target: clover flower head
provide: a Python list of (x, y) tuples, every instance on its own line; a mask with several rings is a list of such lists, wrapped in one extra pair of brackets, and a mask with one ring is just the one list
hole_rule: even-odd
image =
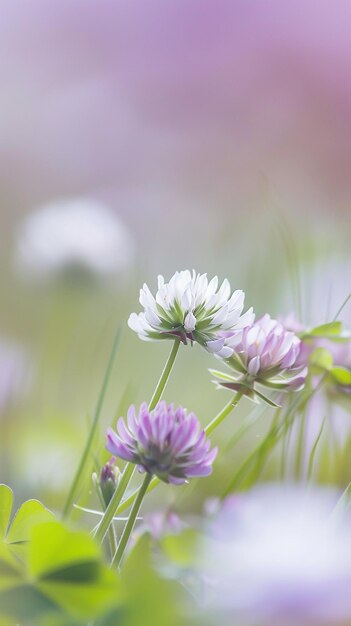
[[(255, 382), (273, 388), (282, 390), (287, 389), (299, 390), (304, 385), (308, 369), (299, 360), (302, 343), (295, 333), (286, 330), (280, 322), (271, 318), (267, 313), (264, 316), (242, 330), (226, 338), (225, 343), (233, 352), (226, 362), (237, 371), (241, 373), (245, 383), (252, 387)], [(231, 377), (227, 375), (226, 382), (221, 381), (219, 384), (228, 388), (236, 388), (237, 378), (231, 385)]]
[(127, 418), (127, 424), (122, 417), (117, 421), (117, 433), (110, 428), (107, 433), (107, 449), (113, 454), (129, 462), (137, 464), (139, 471), (156, 475), (159, 479), (167, 483), (182, 484), (186, 482), (188, 478), (208, 476), (212, 471), (212, 465), (217, 453), (217, 448), (210, 450), (210, 442), (201, 428), (198, 420), (194, 413), (187, 413), (182, 407), (174, 408), (173, 404), (167, 405), (165, 401), (160, 401), (153, 411), (149, 411), (147, 404), (143, 402), (137, 414), (134, 405), (129, 408)]
[(179, 338), (184, 344), (196, 342), (203, 346), (210, 352), (223, 356), (228, 356), (230, 349), (225, 346), (225, 338), (219, 335), (224, 331), (234, 332), (253, 322), (254, 317), (252, 308), (242, 315), (245, 295), (243, 291), (237, 290), (232, 293), (229, 282), (226, 278), (218, 289), (217, 275), (209, 281), (206, 275), (186, 270), (175, 273), (167, 284), (162, 276), (158, 276), (158, 288), (155, 298), (145, 283), (140, 292), (140, 303), (145, 310), (138, 314), (132, 313), (129, 318), (128, 325), (142, 340), (155, 340)]

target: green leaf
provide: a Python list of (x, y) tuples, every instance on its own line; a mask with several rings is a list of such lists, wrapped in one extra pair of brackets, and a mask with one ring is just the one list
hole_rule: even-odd
[(75, 618), (92, 619), (107, 609), (118, 604), (119, 598), (119, 588), (117, 575), (103, 563), (101, 553), (99, 548), (91, 536), (83, 532), (68, 530), (59, 522), (41, 524), (33, 528), (28, 560), (29, 574), (36, 581), (35, 586), (41, 593)]
[(351, 371), (348, 369), (343, 367), (337, 366), (333, 367), (330, 373), (334, 381), (338, 384), (347, 386), (351, 385)]
[[(25, 542), (28, 542), (31, 528), (34, 524), (43, 519), (43, 512), (46, 520), (51, 515), (38, 501), (25, 503), (19, 510), (11, 526), (10, 522), (13, 500), (13, 493), (11, 489), (5, 485), (0, 485), (0, 593), (6, 594), (6, 598), (12, 597), (11, 593), (17, 589), (25, 583), (25, 567), (22, 561), (19, 557), (25, 551)], [(4, 597), (2, 595), (1, 605), (3, 605)]]
[(213, 369), (209, 369), (210, 374), (214, 376), (219, 379), (227, 381), (235, 382), (235, 378), (229, 374), (223, 372), (218, 370)]
[(6, 590), (0, 593), (0, 604), (2, 615), (13, 616), (14, 620), (12, 624), (16, 624), (20, 621), (23, 624), (37, 624), (37, 620), (40, 615), (45, 615), (50, 612), (57, 611), (57, 609), (50, 599), (44, 596), (41, 592), (34, 588), (31, 584), (23, 583), (20, 587)]
[(5, 544), (0, 542), (0, 590), (2, 591), (5, 589), (11, 588), (21, 583), (21, 578), (23, 573), (23, 569), (18, 561)]
[(314, 366), (324, 371), (328, 371), (332, 368), (333, 364), (333, 357), (331, 353), (326, 349), (322, 347), (319, 347), (314, 350), (309, 359), (310, 365)]
[(11, 514), (13, 502), (13, 491), (7, 486), (1, 483), (0, 488), (0, 541), (5, 539), (10, 521)]
[(32, 574), (37, 578), (43, 578), (55, 571), (59, 570), (72, 564), (83, 563), (91, 563), (99, 560), (100, 556), (100, 552), (96, 543), (92, 540), (90, 536), (84, 533), (75, 531), (68, 531), (64, 526), (57, 522), (52, 523), (42, 524), (34, 528), (32, 534), (32, 544), (29, 557), (29, 567)]
[(55, 521), (54, 515), (38, 501), (32, 500), (25, 502), (18, 511), (11, 526), (9, 527), (13, 495), (8, 487), (0, 486), (1, 526), (0, 551), (0, 598), (1, 616), (13, 618), (11, 624), (21, 621), (46, 624), (51, 620), (64, 624), (78, 624), (77, 620), (89, 621), (120, 604), (119, 595), (119, 583), (116, 572), (111, 570), (104, 564), (100, 549), (91, 537), (85, 533), (68, 530), (61, 524)]
[(342, 331), (342, 323), (338, 321), (334, 321), (336, 322), (332, 322), (317, 326), (306, 333), (310, 337), (336, 337), (340, 335)]
[(256, 388), (253, 393), (257, 396), (267, 404), (272, 407), (275, 408), (281, 408), (281, 405), (278, 404), (268, 397), (261, 392), (259, 392)]
[[(151, 539), (149, 533), (144, 533), (129, 554), (125, 561), (122, 573), (122, 581), (124, 592), (125, 605), (121, 622), (125, 626), (135, 626), (141, 624), (145, 626), (165, 625), (170, 626), (179, 626), (184, 620), (178, 608), (184, 606), (183, 591), (178, 583), (161, 578), (151, 566)], [(112, 626), (116, 626), (120, 622), (115, 621)]]
[(116, 574), (106, 566), (100, 565), (96, 569), (94, 579), (90, 581), (82, 580), (84, 581), (72, 583), (72, 581), (54, 582), (50, 581), (40, 582), (35, 587), (47, 598), (53, 601), (63, 610), (78, 619), (83, 619), (90, 620), (102, 614), (108, 609), (113, 607), (118, 603), (119, 595)]
[(53, 513), (46, 509), (42, 503), (36, 500), (28, 500), (21, 506), (17, 512), (7, 535), (7, 542), (13, 544), (17, 543), (28, 542), (30, 538), (32, 529), (37, 525), (46, 522), (53, 522), (55, 519)]

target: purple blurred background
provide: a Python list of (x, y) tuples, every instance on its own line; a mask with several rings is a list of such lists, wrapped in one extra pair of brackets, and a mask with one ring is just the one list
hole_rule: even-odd
[(298, 0), (293, 3), (279, 0), (232, 0), (163, 2), (64, 0), (60, 2), (3, 0), (1, 9), (0, 42), (1, 107), (0, 112), (0, 180), (2, 211), (14, 217), (55, 197), (91, 194), (111, 203), (139, 234), (144, 234), (150, 219), (156, 219), (182, 233), (190, 227), (211, 228), (221, 214), (264, 210), (271, 201), (271, 189), (276, 191), (284, 208), (293, 211), (332, 212), (347, 220), (351, 198), (350, 179), (351, 145), (350, 103), (351, 89), (351, 5), (349, 0)]
[[(59, 0), (2, 0), (0, 11), (0, 284), (2, 299), (0, 310), (0, 339), (22, 347), (24, 362), (30, 363), (32, 390), (6, 406), (3, 450), (16, 446), (16, 457), (2, 459), (2, 475), (42, 485), (42, 458), (56, 470), (58, 463), (70, 473), (87, 415), (94, 405), (117, 323), (123, 324), (122, 370), (110, 399), (109, 420), (129, 383), (138, 387), (138, 402), (148, 396), (165, 356), (160, 346), (144, 347), (124, 328), (129, 312), (137, 309), (138, 288), (145, 279), (153, 289), (156, 275), (194, 266), (199, 271), (228, 276), (234, 288), (243, 288), (258, 314), (286, 315), (293, 310), (304, 323), (321, 323), (333, 316), (350, 290), (351, 123), (351, 2), (347, 0), (212, 0), (143, 1)], [(221, 401), (212, 394), (202, 356), (194, 349), (170, 391), (186, 405), (197, 396), (199, 414)], [(79, 271), (71, 285), (56, 283), (50, 271), (67, 261), (87, 263), (90, 270), (109, 268), (108, 283), (85, 284)], [(55, 220), (71, 207), (84, 206), (84, 199), (114, 213), (118, 221), (103, 244), (110, 218), (87, 224), (83, 234), (77, 214), (55, 226)], [(202, 361), (196, 390), (188, 386), (189, 374)], [(50, 278), (40, 286), (30, 275), (32, 271)], [(45, 221), (46, 205), (54, 206), (54, 220)], [(92, 250), (105, 250), (105, 259), (94, 257)], [(119, 254), (114, 255), (114, 241), (120, 241)], [(342, 313), (350, 321), (350, 307)], [(33, 222), (40, 225), (33, 237)], [(49, 419), (51, 431), (42, 429)]]

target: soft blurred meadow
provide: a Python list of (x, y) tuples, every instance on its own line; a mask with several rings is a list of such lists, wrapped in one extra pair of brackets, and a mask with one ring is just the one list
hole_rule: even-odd
[[(280, 318), (293, 314), (306, 328), (332, 321), (350, 292), (351, 122), (351, 3), (347, 0), (282, 2), (278, 0), (161, 1), (33, 0), (27, 3), (3, 0), (0, 10), (0, 294), (0, 482), (11, 485), (18, 503), (29, 497), (39, 498), (54, 511), (60, 510), (83, 449), (116, 333), (122, 332), (94, 449), (99, 463), (110, 458), (104, 447), (106, 429), (130, 405), (150, 398), (167, 355), (169, 344), (144, 343), (126, 326), (130, 311), (139, 311), (139, 289), (145, 281), (154, 291), (159, 272), (167, 279), (178, 269), (191, 268), (230, 280), (232, 288), (246, 291), (246, 305)], [(161, 487), (147, 500), (146, 511), (174, 507), (179, 515), (195, 515), (204, 509), (206, 499), (221, 494), (269, 430), (274, 410), (244, 401), (212, 438), (222, 448), (211, 477), (188, 489)], [(164, 397), (195, 411), (203, 425), (226, 403), (229, 392), (215, 389), (207, 368), (217, 366), (212, 356), (197, 346), (181, 351)], [(316, 481), (343, 489), (351, 481), (351, 396), (334, 405), (316, 455), (313, 474)], [(237, 488), (281, 477), (281, 451), (270, 455), (257, 473), (244, 475)], [(314, 442), (328, 410), (325, 397), (311, 404), (306, 438)], [(78, 504), (92, 507), (88, 475)], [(238, 444), (235, 437), (247, 414), (253, 425)], [(347, 302), (338, 319), (351, 329), (351, 303)], [(291, 459), (290, 475), (298, 479), (301, 465)], [(87, 523), (78, 509), (74, 515)]]

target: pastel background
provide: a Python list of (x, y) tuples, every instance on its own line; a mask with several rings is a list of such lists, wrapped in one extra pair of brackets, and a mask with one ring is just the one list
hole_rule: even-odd
[[(346, 0), (297, 0), (293, 3), (273, 0), (160, 1), (31, 1), (3, 0), (0, 11), (0, 358), (1, 482), (12, 484), (19, 500), (34, 494), (55, 508), (63, 499), (66, 485), (77, 464), (117, 328), (124, 329), (103, 416), (99, 449), (103, 450), (104, 428), (124, 411), (133, 397), (138, 402), (149, 398), (167, 354), (167, 345), (141, 344), (125, 324), (130, 311), (139, 311), (138, 290), (144, 281), (154, 288), (158, 272), (168, 278), (176, 269), (191, 268), (229, 278), (233, 288), (245, 289), (247, 306), (276, 315), (296, 314), (306, 325), (330, 321), (350, 291), (351, 124), (350, 115), (351, 4)], [(214, 360), (196, 347), (181, 352), (166, 398), (194, 409), (204, 424), (226, 401), (225, 392), (215, 392), (206, 369)], [(345, 455), (338, 468), (326, 467), (322, 479), (342, 485), (351, 480), (347, 455), (350, 427), (347, 414), (342, 428)], [(213, 480), (236, 467), (250, 442), (242, 442), (242, 450), (227, 456), (217, 468)], [(342, 318), (350, 327), (351, 305), (344, 308)], [(263, 418), (252, 437), (261, 437), (266, 425)], [(225, 425), (217, 438), (225, 440), (231, 426)], [(197, 506), (188, 495), (183, 507)], [(171, 500), (181, 497), (173, 492), (164, 495)], [(196, 495), (201, 507), (201, 488)], [(205, 488), (211, 492), (211, 478)]]

